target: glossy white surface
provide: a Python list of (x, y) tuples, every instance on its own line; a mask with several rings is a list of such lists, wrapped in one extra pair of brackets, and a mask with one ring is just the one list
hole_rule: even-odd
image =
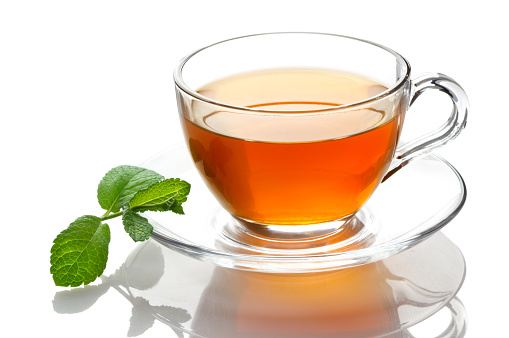
[[(271, 274), (225, 268), (175, 252), (154, 241), (146, 242), (131, 253), (117, 273), (105, 279), (97, 288), (103, 288), (107, 285), (128, 290), (126, 296), (133, 304), (137, 320), (156, 319), (179, 331), (206, 337), (228, 338), (243, 337), (247, 338), (264, 337), (301, 337), (312, 338), (337, 337), (360, 338), (386, 335), (392, 338), (408, 337), (407, 329), (425, 320), (450, 302), (463, 283), (465, 272), (464, 260), (459, 249), (442, 234), (438, 233), (431, 238), (401, 253), (377, 262), (346, 269), (304, 274)], [(131, 320), (131, 330), (142, 330), (147, 327)], [(82, 293), (92, 292), (93, 287), (87, 288)], [(64, 308), (66, 302), (59, 302)], [(137, 314), (143, 311), (144, 317)], [(70, 291), (68, 299), (73, 298)]]
[[(65, 1), (5, 1), (0, 4), (0, 125), (2, 191), (0, 198), (3, 212), (1, 253), (3, 270), (0, 285), (4, 291), (2, 336), (103, 337), (128, 337), (133, 306), (120, 293), (95, 289), (106, 294), (87, 304), (77, 298), (75, 306), (63, 311), (54, 303), (55, 295), (66, 290), (54, 286), (49, 271), (49, 251), (54, 237), (77, 217), (86, 214), (102, 214), (96, 200), (97, 184), (108, 169), (120, 164), (135, 164), (181, 140), (171, 75), (174, 65), (191, 50), (229, 37), (261, 32), (297, 30), (329, 32), (354, 36), (378, 42), (399, 52), (411, 62), (414, 76), (430, 71), (447, 74), (462, 84), (470, 98), (471, 107), (468, 126), (460, 137), (438, 152), (460, 172), (467, 184), (468, 196), (464, 210), (442, 231), (463, 251), (467, 266), (467, 276), (459, 295), (468, 313), (469, 323), (466, 337), (497, 337), (506, 331), (507, 278), (505, 271), (509, 230), (507, 217), (507, 127), (509, 120), (506, 107), (509, 51), (504, 47), (507, 13), (500, 2), (429, 1), (425, 2), (377, 1), (341, 3), (334, 1), (265, 1), (247, 2), (219, 1), (164, 1), (142, 2), (108, 1), (69, 2)], [(106, 276), (113, 274), (136, 246), (124, 232), (120, 220), (111, 220), (112, 238)], [(447, 108), (447, 99), (439, 97), (431, 104), (423, 96), (407, 116), (426, 119), (437, 104)], [(141, 337), (178, 337), (168, 326), (156, 320)]]

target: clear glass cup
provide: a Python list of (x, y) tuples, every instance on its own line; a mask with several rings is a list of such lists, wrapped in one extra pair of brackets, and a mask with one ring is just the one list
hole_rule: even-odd
[[(394, 51), (378, 44), (350, 37), (330, 34), (290, 32), (253, 35), (226, 40), (195, 51), (181, 60), (174, 72), (178, 106), (186, 143), (198, 171), (211, 192), (226, 211), (231, 214), (242, 231), (281, 239), (312, 238), (343, 229), (368, 200), (380, 183), (415, 158), (429, 152), (455, 138), (466, 125), (468, 102), (465, 92), (455, 81), (445, 75), (434, 73), (411, 79), (409, 62)], [(436, 89), (449, 95), (454, 107), (441, 127), (404, 144), (399, 141), (406, 113), (418, 96), (428, 89)]]

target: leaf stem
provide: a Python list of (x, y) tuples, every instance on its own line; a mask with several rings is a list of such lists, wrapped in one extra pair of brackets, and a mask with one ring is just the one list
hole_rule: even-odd
[[(100, 220), (102, 221), (110, 219), (115, 218), (122, 215), (123, 214), (123, 210), (122, 210), (115, 213), (110, 213), (109, 211), (102, 216), (98, 218), (102, 219)], [(135, 212), (146, 207), (155, 207), (161, 205), (159, 204), (146, 204), (148, 205), (137, 206), (132, 208), (131, 210)], [(165, 203), (160, 203), (163, 204)]]
[(101, 221), (102, 221), (114, 218), (122, 215), (123, 211), (120, 211), (115, 213), (109, 214), (109, 212), (104, 215), (100, 217)]

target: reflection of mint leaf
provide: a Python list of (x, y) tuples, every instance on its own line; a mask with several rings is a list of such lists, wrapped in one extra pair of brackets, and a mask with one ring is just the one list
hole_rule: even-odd
[(133, 301), (133, 306), (130, 321), (130, 325), (127, 336), (130, 337), (135, 337), (140, 335), (152, 327), (155, 321), (155, 318), (152, 314), (151, 307), (148, 301), (140, 297), (136, 297)]
[(148, 239), (152, 233), (153, 229), (152, 225), (148, 221), (147, 219), (137, 214), (130, 209), (126, 209), (123, 213), (122, 218), (123, 225), (125, 230), (134, 241), (144, 241)]
[(190, 184), (183, 180), (171, 178), (154, 184), (147, 188), (141, 190), (136, 193), (129, 203), (130, 208), (135, 209), (140, 212), (149, 210), (154, 211), (166, 211), (170, 210), (183, 215), (183, 210), (181, 204), (187, 200), (187, 197), (190, 191)]
[(179, 338), (183, 338), (183, 327), (182, 323), (189, 321), (191, 317), (187, 311), (183, 309), (164, 305), (153, 306), (146, 299), (139, 297), (135, 297), (132, 302), (133, 306), (130, 321), (130, 327), (127, 336), (130, 337), (135, 337), (141, 335), (153, 326), (155, 319), (161, 317), (169, 323), (175, 333)]
[(108, 253), (108, 247), (110, 239), (110, 231), (108, 225), (102, 222), (99, 217), (86, 215), (78, 218), (66, 229), (61, 232), (55, 239), (51, 251), (51, 256), (50, 261), (52, 265), (50, 271), (57, 286), (78, 286), (82, 284), (88, 284), (96, 279), (104, 270), (106, 265)]
[(99, 184), (97, 192), (98, 201), (102, 208), (110, 212), (118, 212), (122, 206), (128, 203), (131, 198), (140, 190), (146, 188), (155, 183), (165, 178), (164, 177), (151, 170), (138, 167), (126, 165), (122, 165), (111, 169), (103, 178)]
[(72, 314), (82, 312), (91, 307), (102, 296), (110, 289), (110, 283), (102, 283), (98, 285), (87, 285), (82, 288), (72, 289), (68, 289), (56, 293), (53, 300), (53, 309), (56, 313), (65, 314)]

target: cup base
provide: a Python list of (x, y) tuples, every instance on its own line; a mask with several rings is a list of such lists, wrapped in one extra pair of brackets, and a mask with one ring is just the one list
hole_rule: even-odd
[(374, 218), (368, 210), (362, 209), (357, 213), (336, 221), (325, 223), (293, 226), (283, 225), (272, 225), (255, 223), (231, 216), (225, 212), (218, 212), (211, 217), (210, 224), (216, 234), (216, 245), (221, 247), (226, 251), (239, 254), (247, 251), (259, 254), (282, 255), (309, 255), (338, 252), (361, 248), (369, 245), (370, 241), (376, 236), (378, 225)]
[(245, 219), (233, 216), (232, 218), (237, 222), (237, 226), (250, 235), (261, 239), (274, 240), (280, 240), (297, 241), (305, 239), (309, 240), (331, 235), (344, 227), (349, 222), (353, 219), (355, 214), (351, 214), (341, 219), (329, 222), (315, 224), (293, 225), (283, 225), (267, 224), (250, 221)]

